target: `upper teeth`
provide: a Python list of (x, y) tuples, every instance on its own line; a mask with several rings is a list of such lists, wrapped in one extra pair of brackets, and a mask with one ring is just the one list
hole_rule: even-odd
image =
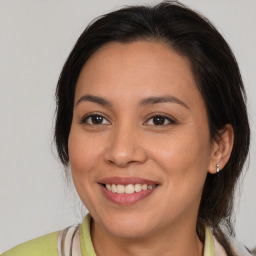
[(152, 189), (155, 187), (156, 187), (156, 185), (138, 184), (129, 184), (125, 186), (126, 185), (116, 184), (106, 184), (106, 188), (114, 193), (120, 193), (130, 194), (135, 192), (139, 192), (143, 190)]

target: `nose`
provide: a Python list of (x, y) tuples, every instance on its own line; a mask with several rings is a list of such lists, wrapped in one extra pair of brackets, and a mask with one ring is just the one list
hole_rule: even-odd
[(105, 152), (104, 157), (105, 161), (110, 164), (114, 164), (119, 167), (127, 167), (132, 164), (139, 164), (144, 163), (147, 159), (147, 154), (145, 149), (143, 146), (143, 141), (142, 137), (136, 130), (131, 128), (131, 126), (124, 125), (120, 127), (113, 130), (110, 136), (108, 145)]

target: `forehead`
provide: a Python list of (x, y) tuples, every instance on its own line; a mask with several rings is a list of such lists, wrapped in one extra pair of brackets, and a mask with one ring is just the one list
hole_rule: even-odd
[(108, 96), (114, 100), (118, 99), (123, 101), (139, 100), (139, 98), (167, 94), (182, 98), (186, 101), (193, 97), (201, 97), (196, 85), (190, 64), (187, 58), (178, 54), (175, 50), (165, 43), (161, 42), (143, 41), (137, 41), (125, 44), (117, 42), (111, 42), (103, 46), (93, 54), (85, 64), (82, 69), (78, 79), (75, 98), (87, 94), (95, 94), (99, 96)]

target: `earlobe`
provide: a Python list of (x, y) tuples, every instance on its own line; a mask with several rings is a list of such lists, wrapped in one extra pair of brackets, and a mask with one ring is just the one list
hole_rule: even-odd
[(217, 173), (222, 170), (228, 161), (230, 157), (232, 151), (234, 139), (234, 133), (232, 125), (228, 124), (227, 124), (219, 131), (219, 135), (217, 139), (213, 142), (212, 149), (212, 153), (208, 169), (209, 173), (213, 174)]

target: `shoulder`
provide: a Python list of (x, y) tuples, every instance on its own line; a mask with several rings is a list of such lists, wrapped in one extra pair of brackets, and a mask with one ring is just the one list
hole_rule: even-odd
[(59, 232), (55, 232), (48, 234), (29, 241), (21, 244), (6, 252), (0, 255), (5, 256), (27, 256), (31, 255), (44, 256), (58, 256), (57, 243)]

